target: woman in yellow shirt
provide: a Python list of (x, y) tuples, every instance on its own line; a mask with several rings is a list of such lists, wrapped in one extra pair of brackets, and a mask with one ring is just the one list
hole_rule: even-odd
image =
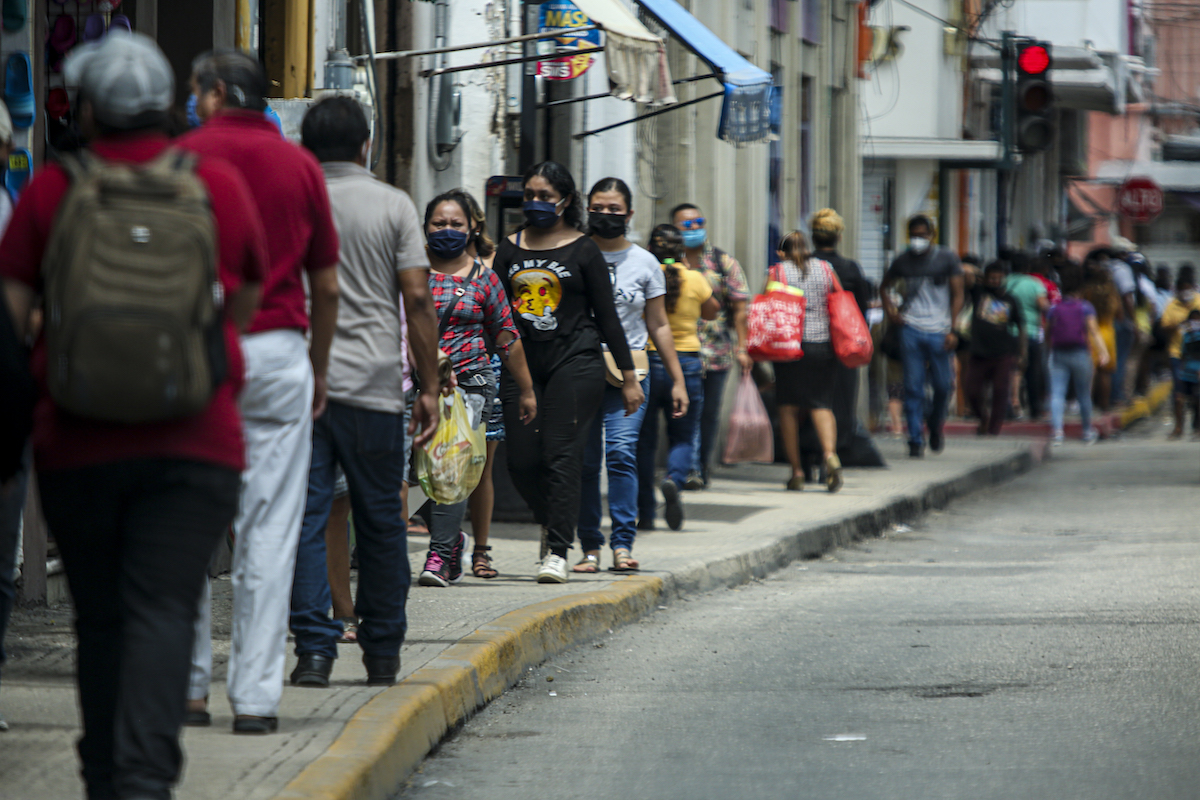
[(1169, 337), (1168, 352), (1170, 359), (1173, 382), (1173, 399), (1175, 426), (1169, 438), (1173, 440), (1181, 439), (1184, 431), (1185, 399), (1186, 389), (1182, 384), (1180, 376), (1183, 336), (1182, 326), (1187, 320), (1192, 311), (1200, 311), (1200, 296), (1197, 292), (1194, 272), (1185, 266), (1180, 268), (1177, 278), (1175, 295), (1165, 307), (1160, 322), (1161, 327)]
[(683, 513), (680, 491), (692, 463), (694, 433), (700, 411), (703, 372), (697, 326), (699, 319), (713, 320), (721, 309), (709, 282), (702, 274), (686, 267), (682, 235), (671, 225), (658, 225), (652, 232), (648, 249), (660, 262), (665, 273), (667, 290), (665, 303), (672, 336), (689, 397), (688, 411), (680, 417), (673, 416), (672, 381), (662, 359), (651, 345), (649, 354), (650, 380), (646, 412), (639, 435), (637, 452), (639, 481), (638, 504), (638, 530), (653, 530), (656, 505), (654, 485), (659, 414), (666, 416), (669, 450), (667, 474), (660, 486), (665, 502), (664, 515), (670, 528), (677, 531), (682, 527)]

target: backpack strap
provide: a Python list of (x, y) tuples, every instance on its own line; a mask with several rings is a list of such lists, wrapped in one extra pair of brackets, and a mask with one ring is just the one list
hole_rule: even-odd
[(81, 181), (89, 175), (94, 165), (95, 159), (85, 148), (75, 152), (63, 154), (59, 163), (60, 167), (66, 172), (69, 182), (73, 184)]

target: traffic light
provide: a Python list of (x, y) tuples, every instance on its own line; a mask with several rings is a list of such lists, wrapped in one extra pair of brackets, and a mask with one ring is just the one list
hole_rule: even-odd
[(1052, 66), (1051, 45), (1047, 42), (1026, 40), (1017, 44), (1016, 68), (1016, 145), (1019, 150), (1026, 153), (1043, 151), (1052, 145), (1055, 133), (1054, 123), (1053, 92), (1049, 74)]

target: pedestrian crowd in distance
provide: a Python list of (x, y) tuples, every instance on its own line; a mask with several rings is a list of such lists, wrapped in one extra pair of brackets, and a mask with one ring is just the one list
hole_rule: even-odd
[[(482, 442), (480, 479), (470, 496), (411, 510), (431, 541), (417, 584), (432, 587), (497, 576), (488, 536), (495, 494), (491, 465), (503, 440), (510, 480), (542, 529), (539, 583), (563, 583), (573, 574), (599, 572), (606, 543), (614, 573), (636, 572), (635, 537), (654, 528), (661, 498), (666, 525), (684, 527), (683, 492), (709, 486), (727, 376), (753, 368), (746, 346), (749, 288), (739, 262), (709, 241), (706, 212), (692, 203), (678, 205), (641, 248), (630, 239), (634, 198), (623, 179), (605, 177), (583, 197), (568, 169), (547, 160), (524, 174), (524, 225), (493, 240), (477, 200), (466, 190), (446, 191), (419, 211), (407, 193), (379, 181), (368, 168), (371, 128), (358, 101), (335, 95), (315, 101), (302, 121), (299, 145), (286, 140), (267, 102), (268, 80), (256, 59), (236, 51), (207, 51), (193, 61), (187, 114), (176, 113), (173, 69), (151, 39), (119, 31), (72, 51), (63, 67), (82, 146), (57, 152), (17, 197), (0, 197), (5, 226), (0, 246), (0, 351), (6, 384), (0, 498), (0, 641), (12, 607), (15, 558), (28, 485), (35, 470), (43, 513), (74, 599), (83, 778), (89, 798), (167, 798), (181, 771), (180, 727), (213, 723), (208, 704), (213, 668), (209, 569), (220, 544), (232, 547), (232, 631), (227, 683), (235, 734), (264, 735), (278, 730), (289, 631), (295, 639), (294, 687), (327, 687), (340, 642), (358, 643), (368, 685), (391, 685), (398, 676), (411, 578), (406, 542), (413, 457), (450, 422), (444, 411), (460, 401)], [(793, 440), (806, 411), (820, 433), (831, 492), (842, 485), (827, 392), (821, 385), (835, 371), (819, 306), (834, 277), (798, 231), (779, 244), (780, 269), (810, 294), (809, 362), (780, 366), (781, 425)], [(820, 215), (827, 259), (834, 260), (841, 219), (830, 209)], [(602, 530), (601, 469), (607, 469), (609, 537)], [(666, 472), (657, 466), (659, 425), (666, 425)], [(470, 552), (463, 524), (469, 509), (475, 537)], [(578, 531), (582, 557), (567, 564)], [(357, 562), (357, 593), (351, 594), (351, 559)]]
[(1154, 270), (1128, 239), (1090, 249), (1080, 264), (1051, 241), (1039, 242), (1035, 252), (1007, 249), (985, 265), (974, 255), (961, 257), (930, 244), (934, 223), (919, 215), (908, 222), (909, 245), (885, 274), (879, 298), (885, 313), (881, 349), (887, 361), (887, 394), (891, 433), (902, 436), (906, 427), (911, 457), (922, 457), (927, 433), (930, 450), (941, 450), (946, 413), (956, 405), (960, 415), (977, 419), (979, 436), (998, 435), (1006, 422), (1049, 422), (1053, 445), (1064, 444), (1066, 415), (1079, 414), (1081, 440), (1090, 445), (1100, 439), (1094, 417), (1139, 401), (1156, 381), (1169, 381), (1175, 424), (1169, 439), (1183, 438), (1187, 411), (1192, 413), (1193, 437), (1200, 438), (1198, 395), (1200, 343), (1189, 315), (1200, 309), (1194, 265), (1181, 263), (1173, 276), (1165, 264)]

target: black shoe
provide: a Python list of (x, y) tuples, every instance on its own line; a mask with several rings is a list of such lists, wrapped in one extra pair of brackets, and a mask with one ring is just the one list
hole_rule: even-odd
[(944, 435), (942, 427), (938, 427), (929, 431), (929, 446), (932, 452), (939, 453), (943, 450), (944, 444)]
[(363, 664), (367, 671), (367, 686), (389, 686), (394, 684), (400, 668), (400, 660), (399, 656), (391, 657), (384, 657), (364, 655), (362, 659)]
[(641, 531), (651, 531), (655, 530), (655, 525), (652, 519), (645, 521), (638, 519), (636, 526), (636, 530)]
[(679, 488), (673, 479), (668, 478), (663, 480), (661, 487), (665, 502), (664, 516), (669, 528), (675, 531), (681, 530), (683, 522), (683, 510)]
[(278, 717), (264, 717), (244, 715), (237, 715), (233, 723), (233, 733), (241, 735), (263, 735), (276, 732), (278, 728)]
[(922, 458), (924, 454), (923, 451), (923, 445), (909, 442), (909, 454), (910, 458)]
[(315, 654), (302, 654), (290, 677), (290, 681), (293, 686), (321, 688), (328, 687), (330, 675), (333, 667), (334, 659), (329, 657)]
[(685, 491), (700, 491), (706, 488), (705, 482), (702, 476), (697, 472), (693, 472), (688, 475), (682, 488)]
[(210, 712), (205, 711), (187, 711), (184, 724), (188, 727), (207, 727), (211, 725), (212, 720)]

